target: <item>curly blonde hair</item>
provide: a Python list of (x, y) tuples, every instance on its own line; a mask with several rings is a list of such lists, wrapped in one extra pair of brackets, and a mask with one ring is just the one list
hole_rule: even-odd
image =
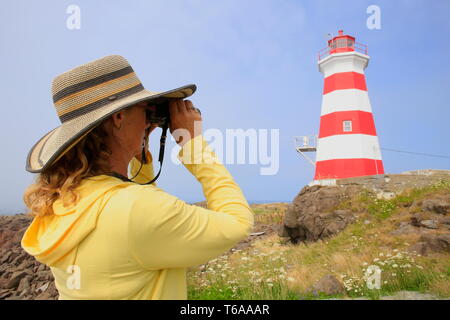
[(112, 154), (105, 141), (108, 135), (103, 123), (95, 128), (51, 166), (38, 175), (35, 183), (29, 186), (24, 193), (23, 200), (30, 211), (26, 214), (33, 216), (44, 216), (53, 214), (53, 205), (54, 201), (61, 197), (64, 207), (76, 205), (79, 200), (79, 195), (75, 190), (81, 182), (83, 178), (104, 174), (109, 174), (111, 170), (108, 159)]

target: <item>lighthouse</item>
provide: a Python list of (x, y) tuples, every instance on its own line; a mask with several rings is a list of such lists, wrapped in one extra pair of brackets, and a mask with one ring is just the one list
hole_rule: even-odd
[(344, 35), (340, 29), (337, 36), (328, 40), (328, 46), (318, 54), (318, 69), (324, 76), (324, 83), (320, 121), (320, 127), (317, 142), (314, 180), (334, 179), (384, 174), (383, 164), (377, 135), (366, 83), (364, 71), (368, 64), (370, 58), (365, 45), (355, 42), (355, 38), (349, 35)]

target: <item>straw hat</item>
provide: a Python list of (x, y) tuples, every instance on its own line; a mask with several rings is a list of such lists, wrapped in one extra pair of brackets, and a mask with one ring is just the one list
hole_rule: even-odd
[(117, 111), (124, 109), (142, 101), (149, 101), (167, 98), (186, 98), (195, 92), (196, 86), (192, 84), (163, 92), (154, 92), (145, 89), (126, 59), (118, 55), (111, 55), (82, 65), (68, 71), (54, 78), (52, 85), (52, 95), (57, 114), (62, 124), (49, 132), (32, 147), (27, 157), (26, 170), (33, 173), (38, 173), (49, 167), (100, 123)]

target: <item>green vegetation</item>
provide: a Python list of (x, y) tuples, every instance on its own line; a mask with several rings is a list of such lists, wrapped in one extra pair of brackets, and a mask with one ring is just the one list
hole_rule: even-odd
[[(280, 238), (276, 234), (253, 242), (249, 248), (242, 250), (233, 250), (229, 253), (200, 266), (188, 269), (188, 299), (246, 299), (253, 300), (266, 299), (271, 300), (328, 299), (333, 297), (350, 298), (364, 297), (374, 299), (403, 290), (431, 293), (443, 298), (450, 298), (450, 254), (438, 253), (424, 257), (408, 251), (410, 244), (415, 243), (420, 235), (412, 234), (394, 236), (389, 233), (395, 229), (401, 217), (397, 214), (403, 210), (415, 211), (414, 203), (426, 198), (450, 193), (450, 181), (442, 181), (429, 187), (412, 189), (388, 200), (380, 199), (368, 192), (364, 192), (342, 202), (338, 208), (355, 210), (360, 213), (357, 221), (332, 238), (311, 243), (294, 245), (282, 243)], [(344, 285), (345, 291), (342, 295), (332, 296), (320, 295), (314, 297), (310, 291), (311, 286), (326, 274), (332, 274)], [(282, 207), (258, 205), (253, 207), (256, 223), (270, 224), (281, 223), (286, 207)], [(368, 267), (381, 269), (380, 289), (369, 289), (366, 280), (370, 274)]]
[(411, 189), (391, 199), (378, 199), (375, 193), (364, 190), (359, 196), (355, 204), (356, 201), (347, 200), (342, 204), (341, 208), (350, 207), (354, 204), (357, 207), (364, 208), (373, 216), (380, 219), (385, 219), (389, 217), (400, 209), (402, 208), (411, 206), (415, 201), (419, 201), (431, 194), (436, 193), (446, 193), (450, 192), (450, 180), (442, 180), (437, 183), (426, 187)]

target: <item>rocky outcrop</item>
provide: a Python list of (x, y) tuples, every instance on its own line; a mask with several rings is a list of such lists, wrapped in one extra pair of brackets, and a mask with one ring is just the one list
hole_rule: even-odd
[(21, 248), (20, 244), (23, 234), (28, 226), (31, 222), (32, 218), (25, 215), (15, 215), (13, 216), (0, 216), (0, 299), (11, 300), (54, 300), (58, 298), (58, 293), (54, 283), (54, 278), (49, 268), (43, 264), (39, 263), (36, 259), (28, 254)]
[(358, 192), (358, 188), (354, 186), (343, 188), (336, 186), (307, 186), (298, 194), (294, 200), (288, 207), (282, 228), (279, 234), (282, 237), (290, 237), (292, 242), (296, 243), (300, 241), (314, 241), (332, 236), (343, 230), (347, 225), (355, 220), (355, 213), (349, 210), (337, 210), (335, 209), (342, 201), (346, 199), (354, 192)]
[(439, 198), (435, 199), (428, 199), (424, 200), (421, 204), (423, 209), (427, 211), (439, 214), (445, 215), (449, 213), (450, 213), (450, 203), (444, 198)]
[(418, 253), (424, 256), (428, 255), (429, 253), (436, 252), (443, 252), (450, 253), (450, 233), (446, 233), (444, 234), (424, 234), (420, 237), (418, 242), (414, 244), (409, 247), (409, 251)]
[[(450, 171), (441, 170), (437, 171), (425, 170), (393, 175), (381, 175), (323, 181), (319, 184), (305, 186), (289, 205), (284, 218), (283, 224), (280, 228), (278, 235), (284, 239), (289, 238), (292, 243), (315, 241), (327, 238), (340, 232), (349, 224), (355, 221), (360, 213), (354, 207), (349, 210), (338, 210), (341, 203), (364, 191), (368, 191), (379, 199), (392, 199), (406, 190), (423, 187), (445, 180), (450, 180)], [(393, 231), (392, 235), (397, 235), (424, 230), (450, 229), (450, 219), (447, 215), (450, 211), (450, 198), (447, 194), (436, 198), (426, 199), (416, 203), (405, 203), (405, 207), (415, 207), (417, 212), (411, 218), (411, 223), (404, 222), (398, 230)]]

